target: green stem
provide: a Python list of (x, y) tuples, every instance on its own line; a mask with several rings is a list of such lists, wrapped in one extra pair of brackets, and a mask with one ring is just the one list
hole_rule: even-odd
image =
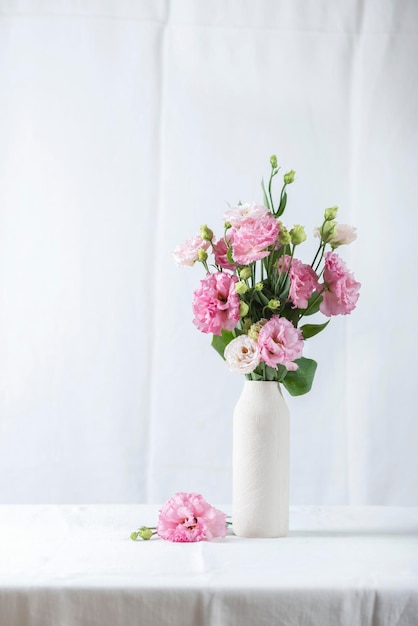
[(294, 245), (293, 244), (289, 261), (289, 266), (285, 274), (284, 273), (284, 278), (280, 277), (280, 279), (279, 288), (282, 289), (283, 288), (290, 273), (290, 270), (296, 246)]
[[(330, 220), (325, 219), (321, 227), (320, 232), (320, 236), (321, 242), (313, 261), (311, 265), (312, 268), (314, 268), (314, 271), (317, 271), (320, 264), (324, 255), (326, 244), (326, 243), (328, 243), (323, 240), (323, 231), (325, 224), (325, 223)], [(320, 251), (321, 251), (321, 255), (319, 260), (315, 268), (313, 267)]]
[(269, 197), (271, 205), (271, 209), (274, 216), (274, 205), (272, 195), (272, 189), (271, 191), (272, 185), (272, 180), (274, 176), (277, 172), (275, 172), (275, 170), (272, 166), (272, 170), (271, 173), (268, 187)]
[(323, 247), (323, 243), (321, 239), (319, 246), (312, 263), (311, 265), (312, 269), (320, 252), (322, 247)]
[(255, 293), (253, 289), (250, 293), (248, 305), (251, 311), (252, 302), (254, 298)]
[(293, 245), (291, 252), (290, 258), (289, 261), (289, 265), (286, 278), (289, 274), (293, 259), (296, 246), (297, 245)]
[(308, 313), (314, 306), (318, 301), (322, 294), (325, 288), (324, 286), (321, 291), (317, 293), (317, 295), (311, 303), (307, 308), (307, 309), (302, 312), (299, 317), (299, 322), (302, 317), (307, 315)]
[[(216, 264), (212, 264), (212, 268), (213, 266), (216, 270), (217, 271), (222, 272), (223, 270), (224, 269), (220, 266)], [(212, 240), (211, 238), (210, 243), (212, 249), (212, 253), (214, 254), (215, 257), (215, 247), (213, 242), (213, 238)]]
[[(326, 244), (327, 243), (323, 243), (322, 248), (322, 252), (319, 260), (314, 270), (316, 273), (322, 260), (324, 255)], [(322, 275), (322, 272), (321, 273)]]
[(320, 242), (319, 246), (312, 263), (311, 265), (312, 269), (314, 265), (319, 254), (322, 248), (322, 253), (321, 258), (318, 264), (319, 265), (322, 259), (322, 258), (324, 251), (325, 243), (323, 240), (323, 231), (325, 224), (325, 223), (329, 220), (325, 219), (322, 224), (322, 225), (320, 229)]

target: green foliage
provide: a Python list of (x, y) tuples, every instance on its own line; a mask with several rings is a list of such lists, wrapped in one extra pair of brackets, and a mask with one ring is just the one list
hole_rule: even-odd
[(284, 303), (288, 297), (290, 288), (290, 279), (288, 274), (280, 280), (279, 281), (275, 294), (280, 301)]
[(319, 294), (314, 293), (308, 301), (308, 306), (306, 310), (300, 310), (300, 313), (306, 316), (312, 315), (318, 312), (319, 312), (319, 308), (321, 303), (323, 299), (322, 295), (317, 295)]
[(300, 329), (302, 332), (303, 337), (305, 340), (312, 337), (316, 335), (326, 328), (326, 327), (329, 323), (330, 319), (328, 321), (322, 324), (307, 324), (300, 327)]
[(271, 212), (271, 208), (270, 204), (265, 188), (264, 180), (262, 178), (261, 185), (263, 193), (263, 198), (264, 204)]
[(232, 248), (230, 247), (228, 247), (227, 252), (227, 258), (229, 262), (229, 263), (233, 264), (234, 262), (234, 260), (232, 254)]
[(299, 396), (308, 393), (311, 389), (317, 366), (316, 361), (303, 357), (294, 361), (299, 366), (297, 371), (289, 371), (283, 380), (283, 384), (292, 396)]
[(283, 214), (286, 207), (287, 201), (287, 195), (286, 191), (283, 191), (282, 194), (280, 202), (278, 211), (276, 215), (279, 217)]
[(223, 330), (221, 336), (213, 335), (211, 344), (213, 348), (217, 351), (220, 356), (224, 359), (224, 351), (226, 347), (236, 336), (236, 335), (233, 331)]

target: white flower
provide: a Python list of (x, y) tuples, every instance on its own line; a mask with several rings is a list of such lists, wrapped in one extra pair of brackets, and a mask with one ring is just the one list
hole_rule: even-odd
[(257, 343), (255, 340), (245, 335), (240, 335), (229, 343), (226, 347), (224, 353), (225, 359), (230, 370), (235, 373), (242, 374), (249, 374), (257, 367), (260, 361), (260, 355)]
[(200, 250), (206, 250), (210, 247), (210, 242), (202, 239), (199, 235), (185, 241), (183, 244), (176, 247), (173, 254), (176, 264), (182, 266), (193, 266), (198, 259)]
[(230, 223), (233, 228), (238, 228), (247, 222), (253, 222), (269, 213), (267, 208), (262, 205), (258, 205), (254, 202), (240, 205), (231, 208), (224, 213), (224, 221)]
[(328, 241), (333, 248), (337, 247), (341, 245), (345, 245), (349, 244), (354, 241), (357, 237), (356, 228), (346, 224), (341, 224), (337, 223), (335, 227), (334, 233)]

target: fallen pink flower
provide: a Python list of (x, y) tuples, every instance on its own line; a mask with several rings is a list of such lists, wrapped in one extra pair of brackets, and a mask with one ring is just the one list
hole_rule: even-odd
[(173, 497), (168, 500), (161, 508), (157, 528), (157, 534), (163, 539), (175, 542), (196, 542), (204, 540), (210, 540), (217, 537), (225, 537), (227, 529), (226, 516), (224, 513), (208, 504), (200, 494), (179, 492)]

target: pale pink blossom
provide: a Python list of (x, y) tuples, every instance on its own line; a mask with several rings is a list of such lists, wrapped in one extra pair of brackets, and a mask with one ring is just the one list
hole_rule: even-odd
[(158, 535), (163, 539), (175, 542), (198, 542), (206, 539), (210, 540), (217, 537), (225, 537), (227, 528), (226, 521), (226, 514), (208, 504), (200, 494), (179, 492), (165, 503), (160, 510), (157, 531)]
[(266, 362), (269, 366), (275, 368), (279, 364), (283, 365), (290, 371), (294, 371), (298, 369), (298, 365), (294, 361), (302, 356), (303, 348), (303, 341), (300, 329), (295, 328), (291, 322), (285, 318), (275, 315), (260, 329), (258, 337), (258, 346), (260, 351), (261, 359)]
[(214, 255), (216, 264), (224, 269), (231, 270), (235, 270), (236, 266), (228, 261), (227, 255), (228, 247), (224, 239), (222, 238), (214, 244)]
[(240, 318), (240, 300), (235, 291), (235, 283), (239, 280), (236, 276), (223, 272), (216, 272), (208, 275), (200, 281), (200, 286), (194, 293), (192, 308), (195, 316), (193, 322), (200, 331), (206, 333), (212, 333), (216, 335), (221, 335), (222, 330), (233, 330), (237, 324)]
[[(309, 299), (314, 291), (318, 289), (318, 277), (314, 270), (308, 265), (301, 262), (300, 260), (293, 258), (290, 267), (289, 275), (290, 281), (290, 287), (289, 296), (295, 308), (297, 307), (303, 309), (307, 308)], [(278, 267), (278, 272), (285, 272), (289, 270), (290, 259), (290, 255), (285, 255), (279, 258)]]
[(239, 205), (231, 208), (226, 211), (224, 215), (224, 221), (230, 223), (233, 228), (240, 228), (245, 223), (255, 221), (269, 213), (267, 207), (257, 204), (254, 202)]
[(254, 371), (260, 362), (260, 354), (257, 343), (254, 339), (244, 334), (232, 340), (226, 347), (224, 353), (224, 357), (229, 368), (232, 372), (240, 374), (248, 374)]
[(228, 233), (228, 237), (231, 237), (231, 241), (233, 252), (232, 256), (235, 262), (239, 265), (246, 265), (259, 260), (269, 255), (268, 247), (272, 246), (276, 243), (280, 228), (277, 219), (268, 213), (257, 220), (245, 222), (239, 229), (234, 229)]
[(327, 221), (324, 226), (319, 227), (314, 230), (314, 235), (319, 238), (322, 238), (325, 242), (330, 244), (334, 248), (352, 243), (357, 237), (357, 230), (355, 227), (345, 224), (340, 224), (333, 221)]
[(334, 249), (339, 246), (349, 244), (357, 238), (356, 228), (346, 224), (341, 224), (337, 223), (335, 227), (334, 233), (328, 241)]
[(359, 291), (361, 284), (354, 279), (354, 275), (348, 270), (343, 260), (335, 252), (327, 252), (325, 256), (324, 283), (323, 299), (320, 305), (320, 311), (325, 315), (329, 317), (341, 314), (344, 315), (351, 313), (356, 306), (359, 296)]
[(206, 250), (209, 248), (210, 242), (203, 239), (198, 235), (189, 239), (174, 249), (173, 254), (176, 264), (182, 266), (193, 266), (198, 259), (199, 251), (202, 250)]

